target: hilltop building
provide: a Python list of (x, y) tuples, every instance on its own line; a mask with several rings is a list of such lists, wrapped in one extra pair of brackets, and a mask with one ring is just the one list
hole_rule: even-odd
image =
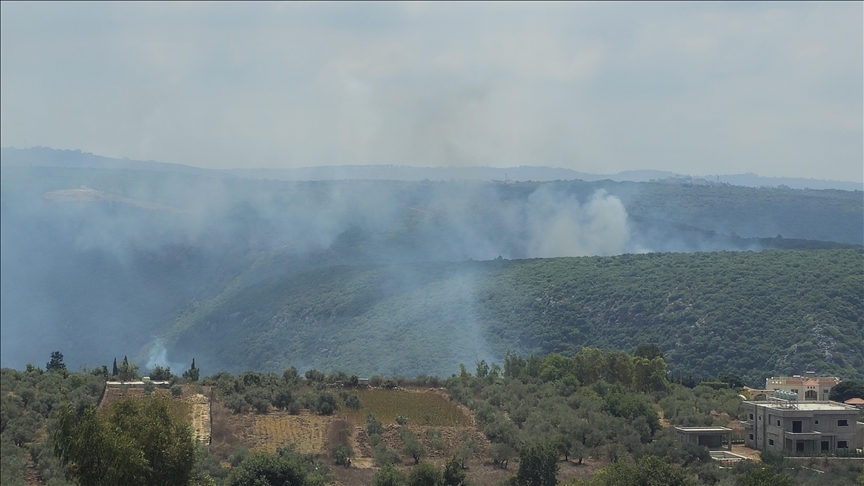
[(808, 372), (803, 375), (794, 375), (790, 377), (773, 377), (766, 379), (765, 390), (780, 390), (786, 392), (790, 392), (797, 395), (797, 401), (827, 401), (831, 388), (840, 382), (840, 379), (836, 377), (823, 377), (817, 376), (812, 372)]
[(832, 454), (840, 450), (864, 448), (864, 423), (857, 422), (858, 410), (853, 406), (831, 401), (796, 401), (794, 393), (781, 391), (775, 393), (775, 398), (760, 402), (748, 401), (743, 402), (747, 413), (747, 420), (742, 421), (746, 446), (754, 449), (797, 454)]

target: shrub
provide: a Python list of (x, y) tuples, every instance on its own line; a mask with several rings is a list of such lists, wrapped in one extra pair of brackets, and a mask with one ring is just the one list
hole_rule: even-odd
[(372, 486), (399, 486), (405, 483), (405, 475), (396, 469), (391, 465), (388, 464), (377, 471), (373, 477)]
[(441, 484), (443, 480), (442, 471), (433, 465), (427, 462), (424, 462), (416, 465), (409, 473), (407, 482), (408, 486), (437, 486)]
[(382, 443), (381, 443), (373, 449), (373, 459), (376, 466), (383, 467), (389, 465), (401, 463), (401, 457), (395, 450), (389, 449)]
[(344, 444), (340, 444), (333, 447), (331, 451), (331, 456), (334, 460), (337, 465), (342, 465), (346, 467), (349, 467), (351, 463), (351, 459), (354, 455), (353, 450), (350, 445)]
[(318, 402), (316, 408), (317, 412), (321, 415), (331, 415), (334, 411), (338, 409), (338, 405), (336, 399), (334, 395), (328, 392), (323, 392), (318, 397)]
[(270, 395), (264, 389), (256, 388), (246, 393), (244, 399), (259, 413), (266, 413), (269, 409), (271, 400)]
[(380, 421), (377, 420), (372, 413), (366, 413), (366, 428), (367, 432), (371, 437), (373, 434), (380, 435), (383, 431), (383, 427)]
[(351, 394), (345, 400), (345, 406), (351, 409), (356, 410), (362, 408), (362, 404), (357, 395)]
[(231, 394), (225, 401), (225, 407), (231, 410), (235, 413), (242, 413), (248, 409), (248, 403), (240, 396), (236, 394)]

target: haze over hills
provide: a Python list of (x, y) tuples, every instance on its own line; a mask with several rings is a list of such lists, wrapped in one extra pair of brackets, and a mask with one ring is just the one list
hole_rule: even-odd
[(281, 370), (293, 364), (325, 370), (350, 369), (367, 376), (378, 373), (389, 376), (431, 373), (446, 376), (457, 371), (453, 363), (499, 362), (508, 349), (521, 354), (557, 352), (570, 357), (586, 346), (633, 351), (640, 343), (656, 343), (664, 353), (672, 373), (708, 378), (729, 371), (757, 387), (770, 375), (798, 373), (803, 369), (861, 379), (864, 368), (864, 303), (859, 289), (864, 288), (864, 254), (861, 250), (756, 252), (625, 255), (620, 256), (425, 264), (336, 266), (275, 276), (271, 269), (280, 267), (280, 255), (264, 256), (220, 296), (188, 304), (166, 335), (165, 345), (184, 358), (219, 363), (234, 373), (247, 369)]
[[(552, 281), (567, 278), (570, 263), (557, 264), (555, 258), (669, 252), (701, 252), (781, 249), (814, 250), (793, 258), (820, 263), (822, 251), (860, 248), (864, 241), (864, 202), (860, 191), (744, 187), (688, 181), (640, 182), (605, 180), (506, 181), (502, 180), (268, 180), (178, 165), (109, 159), (69, 151), (4, 149), (0, 181), (2, 365), (21, 367), (60, 348), (71, 365), (109, 363), (117, 353), (128, 354), (145, 366), (170, 364), (180, 369), (191, 355), (199, 352), (207, 373), (222, 368), (296, 366), (340, 367), (339, 361), (351, 362), (354, 370), (406, 373), (448, 370), (410, 365), (412, 340), (388, 334), (405, 349), (405, 360), (362, 366), (344, 339), (357, 344), (376, 338), (375, 323), (413, 322), (416, 330), (447, 336), (459, 335), (465, 322), (485, 322), (475, 329), (493, 344), (474, 349), (467, 339), (438, 363), (487, 357), (498, 362), (506, 349), (572, 351), (585, 344), (629, 350), (636, 335), (675, 347), (670, 367), (711, 373), (720, 368), (699, 362), (691, 342), (672, 343), (663, 332), (682, 333), (659, 314), (590, 314), (593, 325), (567, 313), (529, 341), (515, 331), (551, 312), (526, 301), (511, 317), (478, 310), (471, 297), (480, 283), (496, 290), (502, 282), (468, 261), (547, 258)], [(797, 288), (821, 297), (797, 301), (791, 326), (803, 326), (808, 316), (822, 315), (835, 329), (832, 340), (859, 349), (843, 334), (861, 329), (861, 302), (837, 307), (833, 295)], [(744, 362), (729, 365), (750, 378), (812, 363), (847, 374), (857, 369), (848, 350), (815, 360)], [(299, 327), (266, 329), (271, 318), (289, 308), (276, 305), (299, 288), (330, 297), (325, 303), (309, 296), (309, 307), (288, 306)], [(832, 253), (841, 263), (823, 265), (818, 282), (840, 279), (842, 272), (861, 268), (860, 253)], [(778, 283), (743, 273), (735, 286), (770, 286), (811, 277), (780, 273)], [(636, 325), (637, 316), (658, 330), (646, 333), (606, 332), (596, 323), (619, 320), (620, 330)], [(812, 342), (804, 326), (777, 345), (780, 351)], [(268, 348), (253, 343), (279, 343), (293, 335), (291, 342), (312, 342), (308, 348)], [(431, 279), (423, 264), (430, 261), (451, 273)], [(713, 327), (691, 329), (693, 343), (703, 342)], [(743, 320), (729, 328), (741, 332), (762, 322)], [(694, 289), (694, 300), (711, 309), (712, 303)], [(507, 298), (545, 291), (541, 285)], [(724, 324), (725, 310), (707, 314)], [(253, 320), (241, 318), (256, 302)], [(684, 278), (688, 265), (673, 260)], [(420, 308), (405, 304), (424, 296)], [(428, 329), (423, 322), (437, 322), (441, 327)], [(240, 358), (225, 351), (243, 348)], [(861, 286), (853, 279), (846, 291)], [(645, 272), (663, 273), (663, 265)], [(414, 275), (424, 284), (412, 285)]]
[(500, 168), (475, 166), (461, 167), (422, 167), (387, 165), (320, 166), (286, 169), (274, 169), (258, 168), (217, 170), (199, 168), (187, 165), (149, 161), (109, 158), (75, 150), (61, 150), (44, 147), (20, 149), (5, 146), (2, 150), (2, 164), (12, 166), (38, 166), (90, 168), (104, 168), (163, 171), (203, 174), (213, 177), (227, 176), (244, 178), (292, 181), (335, 180), (466, 181), (529, 181), (542, 182), (564, 180), (598, 181), (602, 180), (640, 182), (659, 181), (680, 184), (726, 184), (749, 187), (785, 187), (793, 189), (835, 189), (851, 191), (864, 190), (864, 182), (824, 180), (817, 179), (761, 176), (751, 173), (744, 174), (688, 175), (656, 170), (633, 170), (610, 174), (592, 174), (569, 169), (538, 166), (527, 166)]

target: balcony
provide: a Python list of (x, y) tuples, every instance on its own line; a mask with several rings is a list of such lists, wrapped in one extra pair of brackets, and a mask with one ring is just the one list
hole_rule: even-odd
[(790, 439), (801, 440), (806, 440), (821, 439), (822, 433), (817, 431), (803, 432), (791, 432), (785, 431), (785, 437)]

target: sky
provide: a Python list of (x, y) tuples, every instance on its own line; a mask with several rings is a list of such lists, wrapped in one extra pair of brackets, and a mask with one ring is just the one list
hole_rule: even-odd
[(741, 173), (854, 181), (864, 181), (864, 2), (822, 3), (322, 3), (108, 3), (2, 2), (0, 10), (0, 146), (80, 149), (105, 156), (178, 163), (209, 168), (287, 168), (325, 165), (386, 164), (421, 166), (553, 166), (597, 174), (650, 169), (697, 175)]

